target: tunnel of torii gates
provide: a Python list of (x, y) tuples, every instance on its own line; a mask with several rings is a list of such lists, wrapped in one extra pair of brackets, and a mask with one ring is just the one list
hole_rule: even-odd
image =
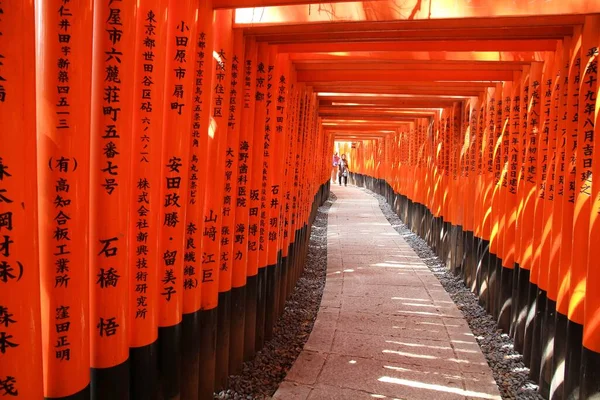
[(272, 337), (273, 326), (302, 271), (315, 210), (328, 198), (334, 145), (350, 159), (351, 182), (383, 194), (412, 230), (427, 240), (450, 269), (460, 275), (505, 332), (511, 335), (545, 398), (597, 398), (600, 390), (600, 181), (591, 178), (600, 168), (600, 146), (593, 145), (599, 122), (597, 62), (600, 32), (599, 0), (504, 2), (492, 0), (407, 0), (317, 4), (292, 0), (0, 0), (0, 397), (31, 399), (207, 399)]

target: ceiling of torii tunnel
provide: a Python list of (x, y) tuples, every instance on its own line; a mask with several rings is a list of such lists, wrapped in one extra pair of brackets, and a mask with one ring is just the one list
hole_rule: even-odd
[(240, 7), (235, 10), (235, 27), (243, 28), (245, 35), (277, 47), (280, 52), (288, 53), (297, 71), (298, 80), (312, 86), (319, 96), (319, 108), (324, 128), (335, 135), (336, 139), (349, 141), (381, 137), (402, 126), (408, 126), (415, 118), (432, 117), (435, 112), (456, 102), (479, 96), (489, 87), (499, 82), (512, 80), (517, 72), (537, 61), (541, 62), (557, 50), (557, 44), (583, 25), (586, 13), (600, 12), (600, 2), (587, 0), (557, 1), (532, 0), (527, 2), (484, 0), (411, 0), (315, 3), (298, 0), (261, 0), (252, 9), (245, 0), (214, 0), (214, 8)]

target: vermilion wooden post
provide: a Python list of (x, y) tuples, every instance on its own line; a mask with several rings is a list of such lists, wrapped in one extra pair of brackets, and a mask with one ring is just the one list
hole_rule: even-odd
[[(580, 87), (579, 132), (583, 133), (584, 141), (578, 142), (578, 146), (583, 146), (582, 160), (583, 170), (587, 177), (585, 182), (580, 187), (581, 193), (586, 194), (590, 190), (590, 207), (589, 234), (585, 306), (581, 382), (580, 398), (594, 398), (600, 393), (600, 386), (598, 382), (600, 359), (600, 329), (598, 325), (598, 312), (600, 304), (600, 296), (596, 293), (599, 276), (597, 262), (600, 227), (599, 219), (600, 211), (600, 192), (598, 179), (592, 182), (593, 187), (589, 190), (587, 187), (592, 179), (593, 171), (599, 171), (600, 153), (592, 137), (597, 137), (600, 131), (600, 102), (597, 97), (598, 91), (597, 81), (598, 77), (597, 68), (599, 57), (598, 50), (600, 43), (600, 18), (596, 15), (586, 17), (582, 43), (582, 86)], [(590, 161), (589, 149), (593, 147), (592, 160), (592, 170), (586, 169)], [(594, 101), (594, 92), (596, 96)]]
[(518, 177), (520, 164), (519, 155), (520, 157), (521, 134), (522, 126), (520, 109), (522, 93), (523, 77), (528, 71), (515, 72), (512, 86), (510, 107), (507, 112), (506, 125), (506, 135), (503, 143), (507, 143), (505, 158), (505, 175), (503, 183), (504, 195), (504, 221), (502, 266), (499, 284), (499, 315), (498, 320), (499, 326), (508, 334), (512, 326), (513, 286), (516, 247), (515, 238), (516, 233)]
[(269, 341), (272, 337), (273, 327), (275, 322), (278, 299), (278, 279), (279, 273), (278, 260), (278, 248), (277, 244), (278, 228), (277, 224), (271, 226), (271, 219), (276, 217), (279, 213), (280, 205), (279, 179), (278, 160), (282, 158), (281, 149), (281, 135), (276, 133), (276, 116), (278, 81), (279, 73), (277, 59), (277, 50), (275, 46), (269, 46), (269, 62), (267, 74), (267, 84), (265, 126), (265, 142), (263, 156), (263, 166), (268, 172), (263, 178), (261, 201), (264, 194), (265, 203), (263, 208), (261, 203), (261, 227), (264, 231), (262, 247), (259, 257), (259, 265), (265, 265), (267, 277), (265, 305), (265, 341)]
[[(249, 359), (255, 354), (255, 341), (258, 281), (257, 246), (257, 231), (253, 226), (256, 216), (252, 209), (258, 202), (254, 190), (256, 178), (256, 170), (260, 168), (256, 158), (262, 156), (261, 147), (262, 141), (258, 142), (257, 129), (255, 129), (257, 77), (258, 72), (257, 59), (257, 47), (255, 41), (251, 40), (246, 46), (244, 58), (244, 107), (242, 115), (243, 125), (241, 135), (246, 138), (249, 145), (247, 152), (248, 157), (247, 166), (247, 173), (245, 179), (246, 195), (239, 200), (246, 210), (241, 212), (244, 225), (241, 229), (243, 250), (236, 246), (236, 251), (244, 251), (242, 260), (246, 269), (246, 307), (244, 329), (244, 361)], [(239, 261), (234, 261), (234, 268)]]
[(204, 220), (203, 216), (206, 190), (206, 173), (208, 166), (207, 150), (210, 109), (206, 104), (210, 103), (212, 84), (212, 14), (212, 4), (208, 1), (200, 1), (197, 6), (199, 16), (194, 21), (195, 27), (195, 36), (190, 39), (192, 46), (189, 57), (193, 64), (193, 84), (190, 89), (193, 93), (191, 103), (191, 116), (189, 122), (188, 139), (190, 143), (189, 162), (185, 167), (188, 171), (188, 189), (186, 198), (185, 239), (183, 258), (183, 306), (181, 341), (186, 350), (182, 352), (181, 398), (197, 398), (199, 394), (199, 378), (202, 370), (200, 366), (201, 352), (201, 343), (198, 339), (201, 335), (203, 273), (202, 258), (202, 235), (204, 228)]
[(231, 27), (226, 10), (215, 12), (213, 24), (214, 31), (213, 44), (213, 55), (211, 72), (212, 76), (210, 111), (210, 126), (208, 130), (208, 140), (207, 149), (208, 163), (206, 171), (206, 187), (204, 211), (204, 227), (202, 233), (202, 259), (204, 282), (202, 293), (202, 306), (204, 310), (202, 321), (201, 343), (200, 384), (200, 397), (209, 397), (214, 392), (217, 375), (217, 356), (222, 362), (227, 363), (217, 351), (219, 336), (226, 328), (225, 317), (220, 319), (223, 324), (219, 333), (219, 318), (221, 311), (219, 304), (219, 278), (222, 265), (221, 261), (223, 214), (224, 207), (223, 196), (225, 181), (225, 152), (227, 144), (227, 125), (229, 105), (230, 68), (231, 60)]
[[(37, 123), (39, 179), (39, 193), (40, 263), (42, 302), (42, 341), (44, 364), (44, 396), (51, 398), (82, 398), (89, 397), (90, 336), (89, 315), (89, 270), (88, 266), (89, 190), (90, 109), (92, 58), (92, 10), (88, 4), (71, 5), (66, 11), (61, 1), (40, 1), (38, 12), (42, 19), (37, 47)], [(66, 315), (57, 315), (57, 310), (66, 309)], [(127, 285), (125, 276), (120, 284)]]
[(533, 256), (533, 241), (534, 221), (537, 187), (537, 168), (539, 155), (538, 150), (540, 135), (542, 93), (542, 63), (536, 62), (531, 65), (526, 107), (523, 111), (528, 114), (522, 117), (527, 120), (527, 126), (525, 132), (523, 171), (520, 184), (520, 191), (522, 191), (517, 235), (520, 242), (517, 258), (519, 262), (518, 277), (518, 292), (517, 317), (515, 333), (515, 348), (519, 349), (522, 353), (526, 353), (525, 348), (526, 325), (530, 306), (529, 299), (530, 273)]
[(217, 314), (217, 342), (215, 382), (215, 389), (220, 390), (226, 385), (229, 374), (229, 352), (231, 325), (231, 314), (232, 252), (231, 232), (234, 222), (235, 212), (232, 208), (232, 196), (238, 186), (233, 181), (234, 162), (237, 152), (238, 133), (232, 129), (230, 112), (232, 69), (234, 64), (232, 22), (233, 15), (231, 10), (217, 10), (214, 25), (218, 27), (215, 45), (215, 51), (218, 55), (222, 64), (217, 70), (215, 92), (215, 105), (221, 107), (220, 111), (215, 107), (213, 114), (219, 129), (225, 137), (220, 150), (220, 167), (214, 172), (220, 174), (221, 190), (213, 195), (222, 195), (220, 217), (221, 221), (218, 238), (220, 242), (218, 257), (219, 283), (219, 297)]
[(237, 373), (243, 362), (244, 334), (246, 302), (247, 223), (248, 219), (247, 196), (247, 185), (250, 149), (249, 136), (250, 131), (247, 124), (249, 114), (246, 110), (246, 101), (247, 79), (251, 77), (251, 68), (247, 70), (245, 54), (245, 40), (242, 30), (234, 30), (231, 75), (230, 103), (228, 127), (228, 133), (235, 138), (230, 145), (234, 152), (231, 169), (232, 191), (230, 199), (231, 203), (230, 244), (230, 254), (232, 274), (231, 303), (231, 328), (229, 358), (229, 373)]
[(496, 96), (500, 96), (495, 87), (487, 88), (486, 95), (486, 103), (487, 107), (486, 112), (484, 139), (482, 144), (484, 153), (483, 158), (483, 167), (485, 170), (483, 174), (482, 191), (482, 232), (483, 241), (478, 255), (477, 272), (477, 283), (479, 294), (479, 301), (482, 306), (489, 308), (490, 298), (489, 278), (491, 265), (490, 264), (490, 253), (492, 226), (492, 206), (494, 179), (494, 156), (496, 139), (495, 128), (495, 124), (497, 108), (497, 103)]
[[(260, 264), (261, 230), (262, 194), (262, 184), (265, 172), (263, 163), (264, 155), (264, 139), (266, 115), (267, 80), (268, 66), (268, 45), (261, 42), (258, 46), (258, 53), (256, 67), (257, 72), (255, 86), (256, 84), (255, 105), (254, 134), (253, 141), (255, 145), (253, 157), (252, 182), (250, 197), (249, 241), (248, 245), (249, 253), (249, 265), (253, 275), (257, 274), (257, 283), (256, 302), (257, 306), (255, 336), (255, 349), (260, 350), (264, 344), (264, 333), (266, 298), (266, 270)], [(262, 238), (264, 239), (264, 232)]]
[(571, 51), (569, 63), (568, 81), (566, 81), (568, 97), (566, 103), (566, 131), (563, 143), (564, 149), (564, 168), (563, 198), (560, 223), (561, 237), (561, 242), (558, 250), (559, 254), (558, 259), (559, 269), (557, 287), (556, 310), (556, 322), (553, 361), (553, 375), (550, 392), (554, 398), (563, 398), (564, 394), (565, 360), (565, 354), (567, 346), (567, 337), (568, 309), (571, 296), (570, 280), (571, 276), (573, 221), (574, 205), (576, 189), (575, 183), (576, 177), (576, 147), (578, 124), (575, 116), (578, 115), (579, 85), (581, 66), (581, 50), (580, 41), (581, 29), (578, 28), (571, 42)]
[(133, 140), (131, 163), (132, 177), (132, 189), (130, 199), (129, 244), (129, 266), (131, 270), (129, 278), (130, 291), (129, 302), (131, 326), (130, 346), (131, 384), (131, 397), (154, 399), (158, 391), (158, 320), (159, 316), (158, 291), (159, 274), (158, 233), (162, 222), (160, 218), (160, 200), (161, 143), (164, 105), (162, 100), (164, 85), (165, 54), (156, 50), (164, 48), (166, 41), (166, 22), (167, 0), (154, 0), (146, 2), (137, 9), (134, 54), (134, 108), (132, 132)]
[(161, 207), (159, 213), (161, 228), (159, 232), (158, 255), (159, 353), (162, 394), (167, 398), (177, 398), (181, 393), (182, 353), (185, 349), (182, 344), (182, 325), (184, 281), (184, 269), (187, 203), (184, 199), (188, 195), (190, 152), (190, 144), (189, 130), (192, 117), (193, 73), (193, 54), (196, 35), (195, 15), (197, 7), (192, 0), (178, 1), (170, 0), (168, 6), (168, 17), (166, 25), (166, 61), (163, 105), (164, 113), (162, 129), (160, 175), (159, 186)]
[(132, 126), (134, 105), (133, 101), (135, 45), (135, 23), (136, 1), (126, 0), (120, 2), (100, 1), (94, 2), (94, 17), (91, 116), (90, 205), (89, 261), (90, 312), (91, 398), (104, 398), (123, 399), (129, 397), (129, 353), (130, 337), (129, 278), (128, 236), (130, 219)]
[(550, 391), (550, 385), (553, 378), (554, 335), (555, 331), (556, 309), (556, 303), (558, 291), (559, 271), (558, 249), (560, 248), (562, 240), (561, 226), (564, 185), (564, 158), (563, 147), (566, 140), (566, 120), (564, 116), (566, 112), (567, 100), (569, 96), (568, 87), (569, 64), (571, 48), (571, 41), (569, 37), (563, 43), (561, 58), (557, 75), (558, 84), (553, 95), (553, 109), (551, 113), (552, 125), (552, 143), (550, 173), (548, 178), (549, 192), (547, 207), (550, 226), (546, 228), (545, 255), (542, 259), (542, 263), (547, 267), (547, 286), (545, 311), (542, 319), (541, 342), (543, 358), (541, 362), (539, 382), (540, 392), (544, 396), (549, 397)]
[[(40, 311), (40, 274), (38, 252), (38, 213), (36, 157), (36, 118), (35, 19), (33, 2), (3, 2), (0, 6), (0, 118), (2, 125), (0, 132), (0, 322), (0, 334), (2, 338), (2, 350), (0, 354), (0, 395), (20, 399), (37, 399), (45, 397), (44, 389), (49, 377), (43, 375), (42, 345), (41, 341), (42, 335)], [(54, 351), (48, 351), (43, 358), (55, 357)], [(88, 384), (81, 381), (79, 391)], [(52, 386), (56, 388), (57, 382), (52, 380)], [(49, 299), (42, 299), (44, 305)], [(61, 392), (66, 394), (70, 388)], [(56, 42), (56, 35), (51, 38)]]
[(290, 64), (288, 55), (281, 54), (277, 56), (276, 69), (277, 73), (274, 80), (275, 92), (273, 99), (275, 105), (273, 118), (275, 122), (273, 132), (278, 147), (275, 154), (274, 167), (274, 179), (269, 189), (272, 193), (271, 214), (269, 218), (269, 241), (276, 244), (273, 249), (269, 249), (269, 264), (277, 263), (275, 296), (276, 300), (274, 320), (282, 314), (285, 301), (283, 271), (285, 263), (284, 254), (283, 222), (285, 213), (285, 196), (287, 185), (286, 175), (287, 161), (290, 152), (289, 143), (288, 122), (289, 111), (288, 92)]
[(597, 92), (597, 73), (593, 63), (597, 61), (598, 33), (598, 17), (587, 17), (582, 32), (581, 53), (582, 57), (579, 90), (575, 190), (573, 223), (572, 258), (570, 282), (571, 294), (569, 305), (569, 322), (567, 326), (567, 347), (565, 365), (565, 396), (569, 397), (579, 392), (580, 377), (577, 371), (581, 364), (581, 357), (580, 346), (584, 339), (583, 332), (585, 319), (584, 306), (586, 299), (586, 277), (588, 269), (588, 253), (589, 227), (591, 208), (591, 189), (593, 154), (594, 138), (594, 114), (591, 110), (589, 92)]

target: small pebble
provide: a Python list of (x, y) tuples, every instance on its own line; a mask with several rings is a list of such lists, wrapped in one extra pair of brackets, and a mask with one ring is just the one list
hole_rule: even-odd
[(327, 212), (335, 200), (335, 196), (332, 192), (329, 198), (319, 209), (311, 233), (305, 268), (291, 296), (286, 302), (284, 312), (274, 328), (273, 337), (256, 355), (254, 359), (244, 363), (239, 375), (233, 375), (229, 377), (228, 387), (224, 390), (215, 394), (214, 398), (220, 400), (231, 399), (264, 400), (270, 399), (302, 350), (313, 328), (320, 304), (325, 284), (327, 264)]

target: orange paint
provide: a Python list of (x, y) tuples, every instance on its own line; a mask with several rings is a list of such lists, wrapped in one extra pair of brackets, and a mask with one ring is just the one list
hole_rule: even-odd
[[(598, 133), (594, 120), (597, 107), (593, 103), (590, 93), (597, 93), (597, 69), (592, 65), (598, 61), (597, 49), (600, 32), (600, 18), (596, 16), (586, 17), (586, 23), (583, 29), (581, 50), (582, 58), (581, 62), (580, 97), (578, 113), (577, 161), (576, 166), (577, 175), (575, 180), (576, 190), (576, 196), (574, 208), (573, 227), (572, 270), (570, 285), (572, 295), (569, 306), (569, 320), (584, 325), (584, 343), (597, 349), (596, 340), (590, 340), (591, 332), (595, 332), (594, 325), (590, 324), (594, 317), (596, 300), (592, 298), (589, 310), (584, 317), (584, 306), (586, 299), (586, 288), (588, 284), (592, 290), (594, 281), (586, 282), (587, 274), (591, 273), (591, 279), (596, 277), (594, 267), (588, 268), (588, 260), (592, 266), (596, 260), (589, 258), (588, 252), (597, 250), (588, 246), (590, 230), (592, 183), (592, 166), (594, 158), (594, 136)], [(590, 146), (592, 150), (590, 155)]]
[[(38, 399), (44, 396), (44, 377), (42, 371), (42, 334), (40, 312), (40, 269), (38, 255), (38, 228), (36, 152), (36, 110), (34, 10), (32, 1), (0, 3), (0, 56), (0, 118), (2, 125), (0, 132), (0, 334), (4, 340), (0, 353), (0, 395), (23, 399)], [(52, 356), (54, 351), (47, 351)]]
[(183, 310), (185, 239), (186, 233), (185, 218), (187, 205), (184, 200), (188, 192), (190, 153), (189, 129), (192, 116), (193, 74), (186, 71), (192, 70), (194, 42), (196, 36), (195, 3), (191, 0), (180, 1), (170, 0), (166, 31), (166, 51), (164, 111), (162, 130), (160, 174), (159, 186), (160, 194), (159, 224), (161, 228), (159, 232), (158, 259), (159, 274), (158, 281), (159, 327), (168, 327), (181, 323)]
[[(167, 0), (153, 0), (144, 3), (137, 11), (136, 22), (134, 81), (133, 147), (131, 160), (133, 188), (130, 200), (129, 243), (130, 293), (129, 299), (131, 324), (130, 347), (139, 347), (149, 345), (158, 339), (158, 318), (159, 314), (158, 297), (159, 281), (160, 277), (158, 265), (160, 256), (157, 248), (159, 229), (162, 223), (160, 212), (162, 199), (160, 198), (161, 140), (164, 106), (161, 100), (164, 89), (165, 54), (156, 50), (164, 48), (167, 34), (166, 18)], [(137, 246), (147, 246), (145, 252), (137, 253)], [(149, 59), (143, 55), (150, 51), (154, 56)]]
[(212, 27), (213, 15), (211, 1), (203, 0), (198, 3), (198, 18), (196, 24), (196, 36), (194, 40), (195, 47), (193, 56), (194, 64), (193, 104), (190, 125), (190, 152), (189, 179), (185, 228), (186, 232), (183, 277), (183, 313), (187, 314), (197, 312), (202, 306), (203, 271), (202, 266), (202, 235), (204, 231), (204, 210), (208, 164), (207, 149), (209, 135), (205, 134), (210, 130), (210, 107), (202, 105), (209, 104), (212, 93), (212, 74), (213, 60), (212, 53), (213, 45), (212, 41), (213, 33)]
[[(39, 192), (40, 264), (42, 291), (42, 340), (44, 364), (44, 397), (62, 397), (77, 393), (89, 385), (90, 347), (88, 264), (89, 185), (90, 111), (92, 52), (92, 9), (90, 4), (73, 5), (68, 11), (58, 12), (63, 1), (49, 1), (42, 4), (38, 12), (43, 18), (38, 46), (37, 85), (37, 112)], [(67, 310), (66, 314), (58, 315), (56, 310)], [(67, 39), (70, 52), (63, 48)], [(126, 287), (126, 277), (119, 284)]]
[(129, 355), (130, 325), (129, 288), (128, 277), (130, 273), (128, 250), (128, 237), (130, 218), (131, 159), (133, 108), (133, 97), (125, 94), (133, 94), (135, 47), (135, 0), (126, 0), (118, 3), (94, 2), (94, 18), (91, 117), (90, 202), (90, 225), (89, 248), (90, 270), (89, 276), (90, 298), (90, 336), (91, 368), (104, 368), (116, 366), (126, 361)]

